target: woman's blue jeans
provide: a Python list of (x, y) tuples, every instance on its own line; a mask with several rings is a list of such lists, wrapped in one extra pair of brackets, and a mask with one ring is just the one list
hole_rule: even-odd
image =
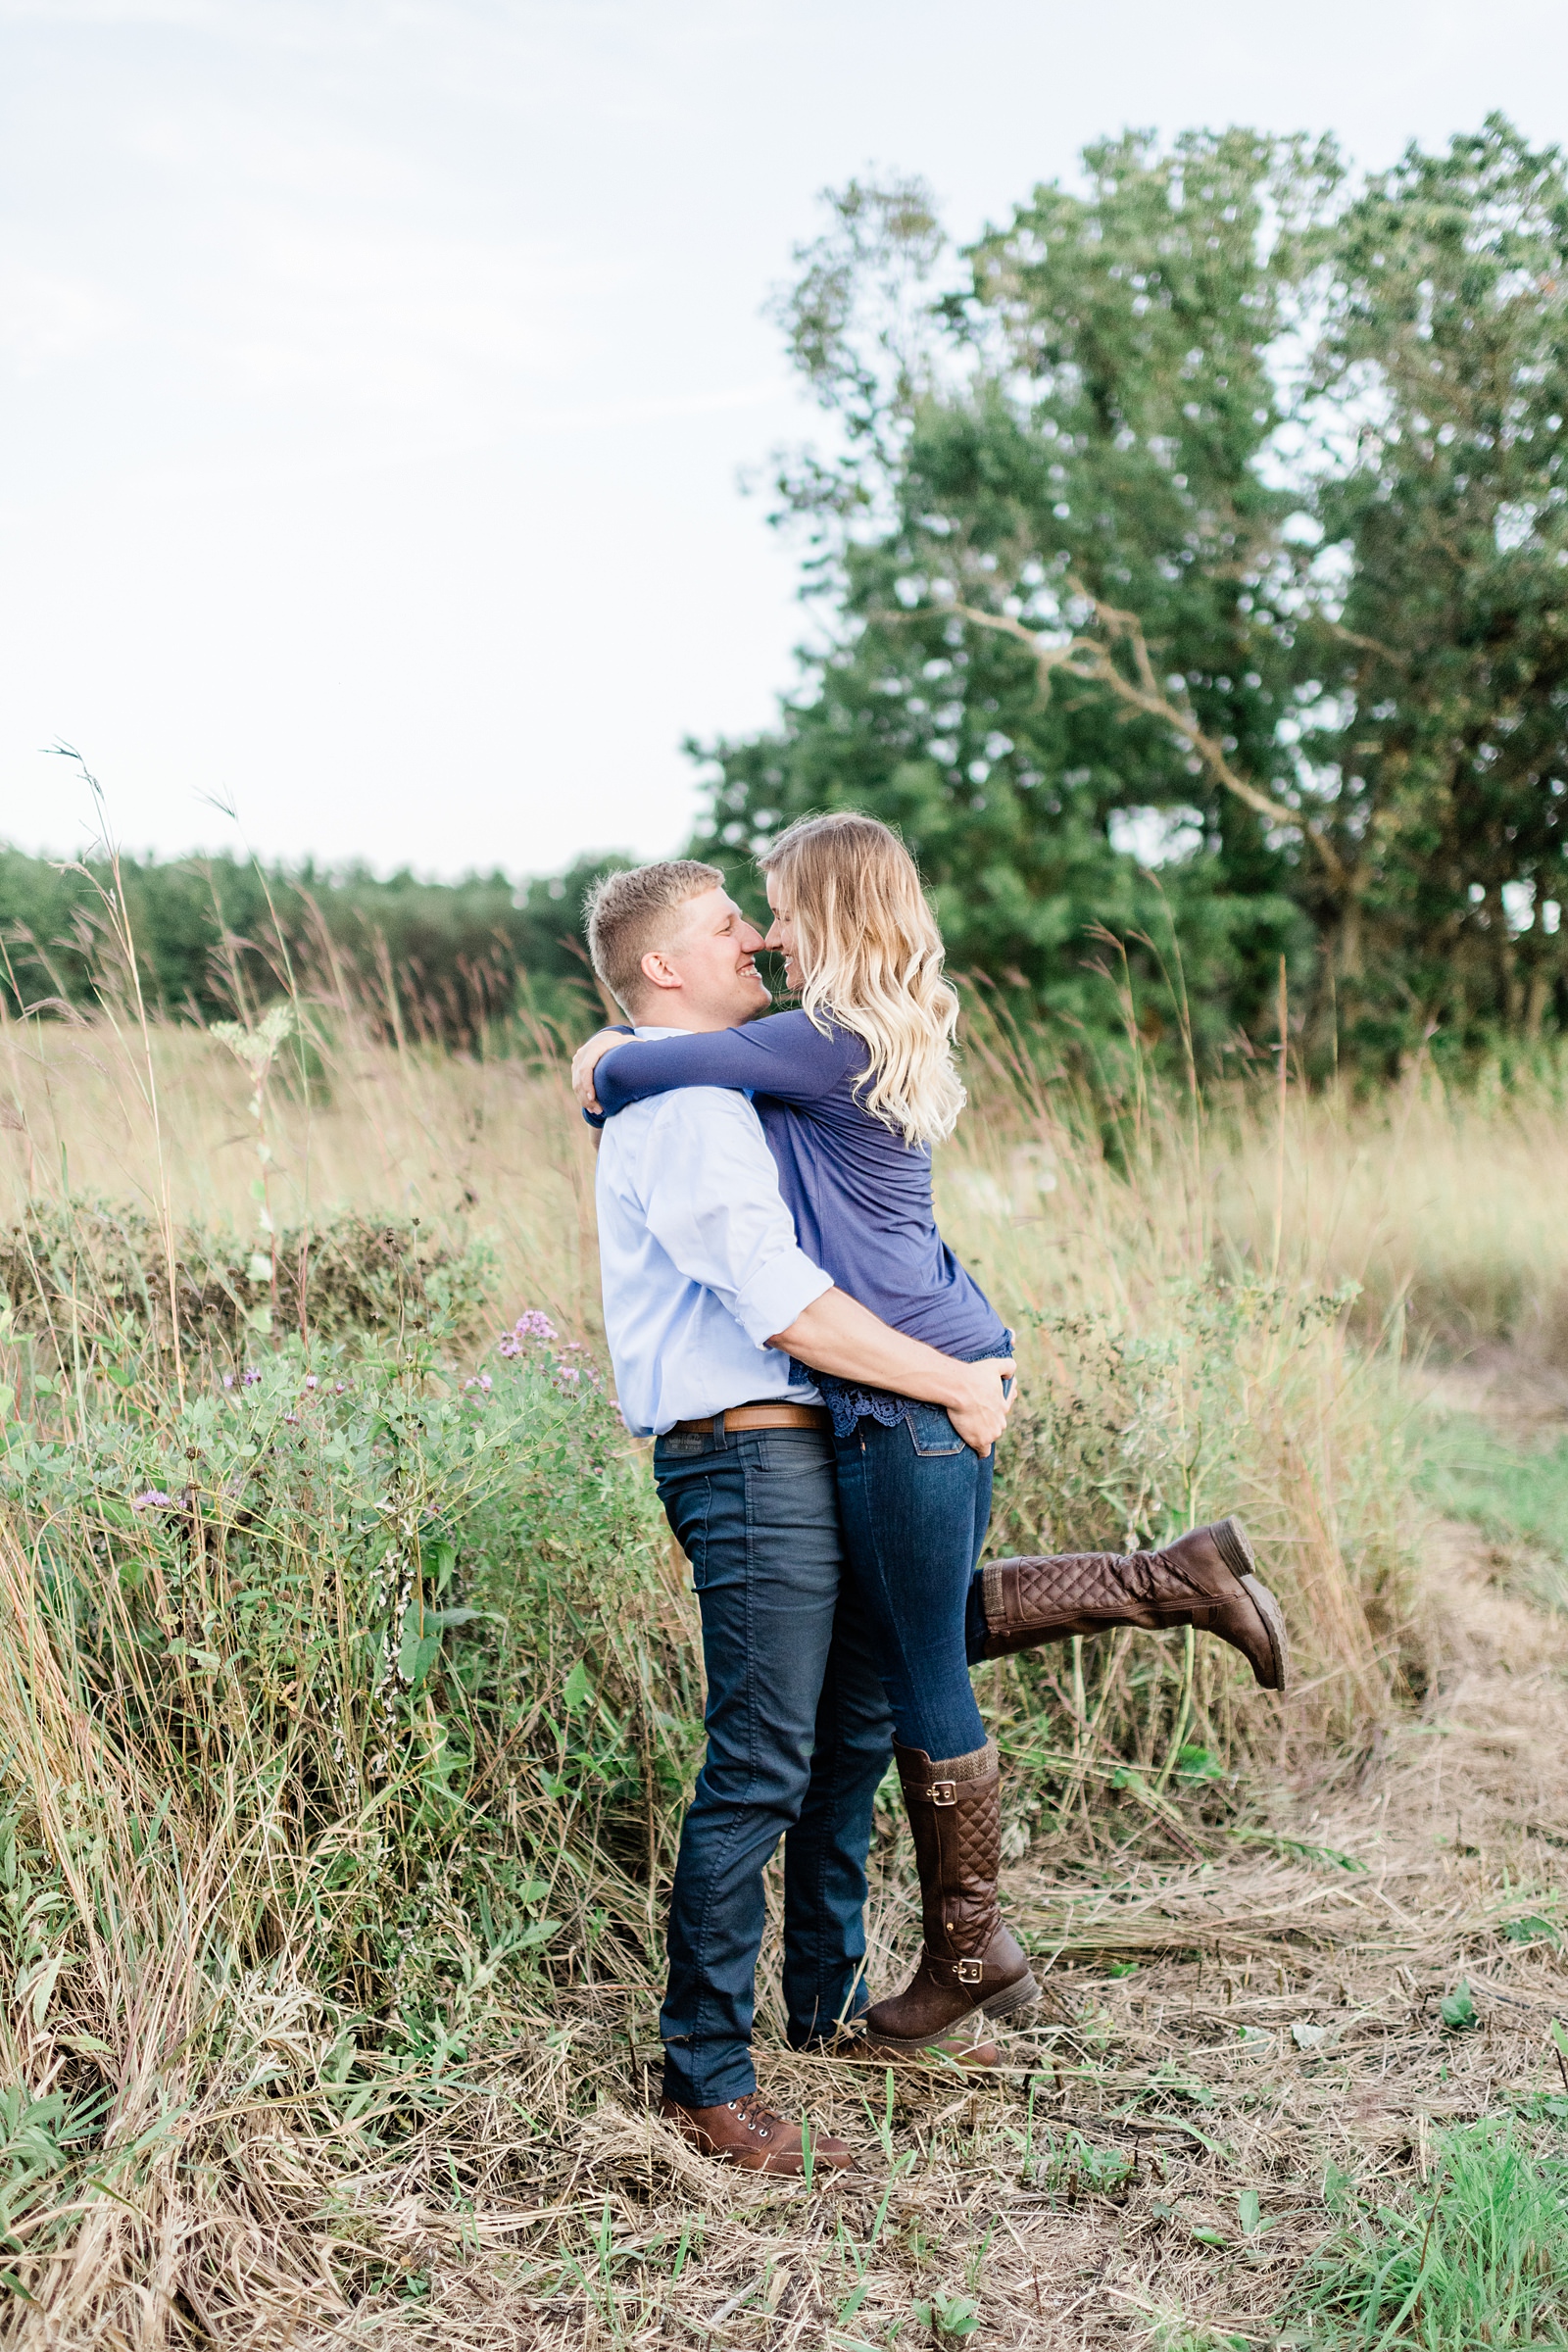
[(974, 1752), (987, 1739), (969, 1680), (969, 1661), (982, 1655), (985, 1633), (979, 1562), (992, 1505), (993, 1456), (982, 1457), (959, 1439), (945, 1408), (914, 1403), (891, 1428), (863, 1416), (850, 1436), (836, 1440), (838, 1490), (852, 1585), (873, 1634), (898, 1741), (939, 1760)]

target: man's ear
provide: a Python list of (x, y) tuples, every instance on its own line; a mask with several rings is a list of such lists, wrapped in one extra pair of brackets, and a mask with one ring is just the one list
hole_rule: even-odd
[(649, 987), (663, 990), (677, 989), (683, 984), (679, 975), (662, 951), (655, 950), (645, 954), (641, 960), (640, 968)]

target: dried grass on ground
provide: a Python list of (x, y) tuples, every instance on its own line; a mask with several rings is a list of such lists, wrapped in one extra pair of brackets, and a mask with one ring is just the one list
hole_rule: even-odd
[[(1209, 1644), (1119, 1639), (993, 1669), (981, 1695), (1009, 1758), (1009, 1905), (1048, 1975), (1048, 1998), (986, 2080), (790, 2058), (765, 1990), (760, 2051), (765, 2087), (856, 2140), (860, 2170), (804, 2187), (729, 2179), (691, 2159), (648, 2110), (661, 1891), (694, 1746), (691, 1606), (633, 1462), (605, 1467), (557, 1402), (514, 1423), (539, 1451), (505, 1522), (535, 1583), (491, 1560), (479, 1600), (515, 1621), (374, 1686), (401, 1725), (462, 1726), (480, 1779), (434, 1824), (400, 1779), (398, 1833), (374, 1852), (318, 1683), (283, 1671), (253, 1689), (236, 1631), (228, 1705), (255, 1781), (206, 1779), (123, 1711), (128, 1690), (171, 1703), (134, 1605), (106, 1650), (75, 1652), (33, 1563), (70, 1557), (76, 1491), (45, 1526), (23, 1494), (5, 1577), (3, 1886), (17, 1984), (3, 2015), (10, 2341), (57, 2344), (871, 2344), (978, 2320), (978, 2342), (1069, 2344), (1278, 2333), (1343, 2177), (1408, 2200), (1446, 2122), (1506, 2113), (1549, 2139), (1568, 1801), (1560, 1730), (1564, 1642), (1530, 1558), (1454, 1534), (1431, 1546), (1410, 1497), (1413, 1397), (1393, 1356), (1348, 1340), (1348, 1202), (1372, 1200), (1358, 1272), (1389, 1302), (1456, 1264), (1407, 1147), (1418, 1117), (1431, 1152), (1537, 1225), (1531, 1164), (1429, 1094), (1360, 1111), (1288, 1102), (1204, 1124), (1135, 1100), (1110, 1138), (993, 1041), (963, 1142), (944, 1161), (944, 1223), (1019, 1325), (1027, 1400), (1004, 1464), (999, 1543), (1115, 1544), (1239, 1505), (1288, 1604), (1307, 1672), (1286, 1706), (1258, 1696)], [(277, 1224), (414, 1217), (455, 1256), (489, 1236), (505, 1317), (538, 1306), (594, 1345), (589, 1154), (549, 1060), (446, 1061), (379, 1045), (325, 1006), (304, 1080), (267, 1095), (268, 1184)], [(163, 1157), (153, 1154), (141, 1040), (33, 1022), (5, 1036), (14, 1217), (63, 1192), (140, 1200), (155, 1227), (255, 1230), (253, 1090), (231, 1054), (192, 1031), (151, 1031)], [(110, 1357), (108, 1306), (56, 1299), (40, 1332), (13, 1323), (7, 1363), (62, 1476), (114, 1420), (113, 1372), (142, 1400), (115, 1443), (177, 1465), (185, 1423), (235, 1355), (193, 1348), (183, 1408), (156, 1352)], [(431, 1450), (468, 1363), (441, 1363), (427, 1329), (395, 1379), (417, 1388), (427, 1508), (456, 1511), (476, 1457)], [(918, 1941), (906, 1857), (890, 1808), (878, 1832), (872, 1979), (896, 1978)], [(208, 1556), (216, 1657), (262, 1541)], [(501, 1926), (475, 1906), (545, 1856), (558, 1888)], [(126, 1520), (106, 1558), (182, 1562), (178, 1529)], [(1518, 1271), (1452, 1306), (1505, 1338)], [(382, 1939), (355, 1944), (359, 2009), (333, 1956), (350, 1896)], [(359, 1573), (320, 1521), (318, 1582)], [(280, 1486), (275, 1502), (297, 1560), (311, 1529)], [(254, 1331), (281, 1404), (291, 1363)], [(1479, 2024), (1444, 2026), (1462, 1977)], [(1545, 1100), (1536, 1151), (1563, 1152)], [(100, 1653), (152, 1678), (102, 1681)], [(340, 1694), (359, 1650), (330, 1652)]]
[[(882, 2344), (916, 2305), (976, 2306), (980, 2344), (1074, 2347), (1134, 2341), (1274, 2341), (1304, 2263), (1332, 2232), (1337, 2180), (1374, 2201), (1419, 2200), (1445, 2129), (1483, 2118), (1522, 2118), (1526, 2139), (1560, 2143), (1551, 2098), (1563, 2089), (1547, 2027), (1568, 2010), (1568, 1970), (1560, 1941), (1510, 1939), (1565, 1918), (1568, 1777), (1560, 1727), (1568, 1642), (1492, 1583), (1490, 1567), (1462, 1531), (1445, 1530), (1428, 1592), (1432, 1632), (1449, 1660), (1420, 1712), (1276, 1799), (1272, 1835), (1313, 1851), (1311, 1860), (1219, 1838), (1204, 1863), (1095, 1873), (1063, 1838), (1009, 1875), (1011, 1910), (1034, 1950), (1054, 1960), (1038, 2024), (1006, 2040), (1004, 2071), (979, 2081), (766, 2054), (764, 2084), (785, 2109), (810, 2111), (862, 2149), (859, 2170), (813, 2186), (733, 2181), (695, 2162), (650, 2114), (638, 2052), (656, 1992), (578, 1994), (536, 2023), (535, 2064), (511, 2079), (534, 2113), (557, 2101), (564, 2141), (524, 2205), (489, 2210), (467, 2242), (435, 2167), (366, 2185), (430, 2282), (429, 2340), (453, 2344)], [(1467, 1984), (1479, 2023), (1450, 2032), (1440, 2009)], [(411, 2317), (387, 2318), (370, 2341), (424, 2341)], [(906, 1922), (885, 1914), (878, 1940), (906, 1945)], [(598, 2096), (590, 2121), (572, 2129), (585, 2082)]]

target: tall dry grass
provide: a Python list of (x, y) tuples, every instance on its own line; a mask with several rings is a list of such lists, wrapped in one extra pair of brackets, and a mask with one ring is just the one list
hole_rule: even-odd
[[(592, 1353), (599, 1342), (590, 1147), (544, 1031), (464, 1060), (380, 1037), (362, 1007), (326, 986), (298, 992), (276, 1049), (127, 1016), (12, 1021), (0, 1034), (6, 1223), (23, 1231), (0, 1354), (11, 1418), (0, 1587), (0, 1878), (8, 1998), (0, 2007), (0, 2220), (17, 2295), (0, 2322), (4, 2340), (275, 2343), (374, 2314), (377, 2341), (425, 2341), (416, 2297), (402, 2292), (410, 2199), (519, 2200), (550, 2137), (573, 2126), (570, 2021), (602, 1985), (652, 1997), (661, 1897), (701, 1729), (694, 1613), (635, 1448), (615, 1441), (576, 1358), (555, 1343), (506, 1363), (428, 1311), (328, 1341), (275, 1312), (283, 1239), (383, 1220), (457, 1258), (482, 1237), (494, 1254), (492, 1333), (529, 1308)], [(1284, 1708), (1252, 1696), (1227, 1652), (1185, 1639), (1076, 1644), (986, 1670), (981, 1702), (1010, 1758), (1008, 1852), (1062, 1828), (1100, 1851), (1193, 1841), (1250, 1817), (1253, 1769), (1340, 1740), (1396, 1701), (1409, 1585), (1396, 1339), (1402, 1313), (1438, 1335), (1511, 1331), (1568, 1256), (1540, 1208), (1539, 1154), (1561, 1150), (1566, 1125), (1547, 1092), (1481, 1113), (1431, 1088), (1369, 1108), (1271, 1093), (1207, 1108), (1140, 1080), (1111, 1114), (1046, 1076), (1031, 1045), (979, 1026), (970, 1042), (975, 1102), (939, 1170), (944, 1227), (1018, 1329), (1023, 1397), (1000, 1469), (999, 1547), (1118, 1546), (1240, 1508), (1293, 1619), (1303, 1688)], [(140, 1278), (187, 1263), (192, 1226), (228, 1239), (233, 1297), (220, 1335), (88, 1292), (103, 1254), (85, 1244), (47, 1295), (24, 1296), (31, 1237), (90, 1223), (95, 1203), (136, 1203), (153, 1244)], [(877, 1965), (892, 1968), (900, 1851), (891, 1811), (880, 1828)]]

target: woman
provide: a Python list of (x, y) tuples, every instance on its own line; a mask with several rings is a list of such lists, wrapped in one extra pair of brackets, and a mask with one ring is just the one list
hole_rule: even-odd
[[(1244, 1648), (1265, 1688), (1284, 1685), (1285, 1634), (1276, 1604), (1256, 1582), (1246, 1537), (1233, 1519), (1157, 1553), (1000, 1562), (978, 1570), (991, 1505), (993, 1461), (962, 1443), (943, 1407), (861, 1388), (813, 1372), (833, 1419), (847, 1560), (875, 1623), (921, 1885), (925, 1949), (910, 1986), (865, 2012), (874, 2042), (907, 2050), (941, 2041), (977, 2014), (999, 2019), (1035, 1997), (1035, 1980), (999, 1911), (1000, 1771), (969, 1683), (969, 1661), (1116, 1624), (1198, 1624)], [(632, 1043), (604, 1031), (579, 1053), (572, 1075), (582, 1101), (611, 1114), (645, 1096), (691, 1084), (750, 1090), (776, 1162), (802, 1249), (845, 1291), (893, 1326), (964, 1362), (1008, 1357), (1011, 1337), (979, 1288), (940, 1239), (931, 1202), (931, 1146), (950, 1135), (965, 1099), (952, 1059), (958, 1000), (943, 974), (943, 947), (911, 859), (890, 829), (860, 814), (807, 818), (788, 829), (761, 860), (773, 921), (765, 945), (780, 950), (802, 1008), (728, 1031)]]

